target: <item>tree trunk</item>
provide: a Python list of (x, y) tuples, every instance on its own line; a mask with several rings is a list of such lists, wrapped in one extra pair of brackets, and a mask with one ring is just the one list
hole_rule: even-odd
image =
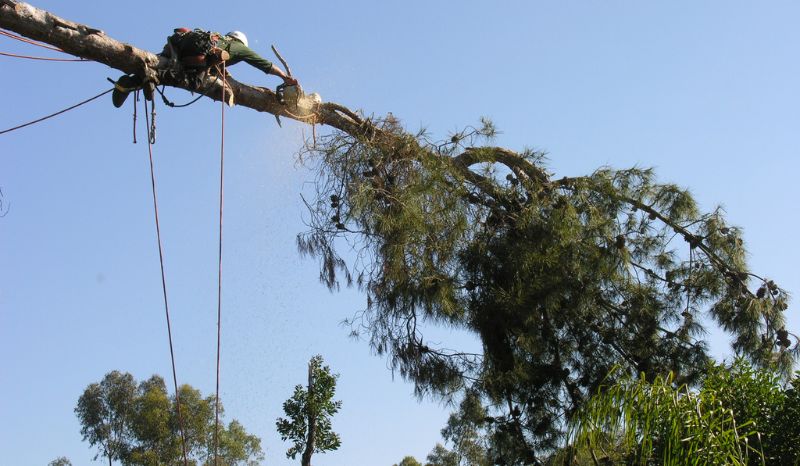
[[(111, 430), (109, 429), (108, 437), (106, 440), (106, 447), (108, 455), (109, 466), (112, 466), (112, 456), (111, 437), (110, 439), (111, 434)], [(111, 421), (110, 416), (107, 422), (109, 426), (111, 425)]]
[(315, 404), (313, 401), (313, 386), (314, 382), (313, 375), (313, 364), (309, 361), (308, 372), (308, 385), (307, 394), (308, 398), (306, 406), (307, 412), (307, 433), (306, 446), (302, 456), (301, 466), (311, 466), (311, 457), (314, 451), (316, 436), (316, 427), (317, 415), (315, 411)]

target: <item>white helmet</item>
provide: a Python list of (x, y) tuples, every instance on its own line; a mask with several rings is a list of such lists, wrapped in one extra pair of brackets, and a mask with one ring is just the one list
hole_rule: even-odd
[(246, 46), (248, 46), (248, 40), (246, 36), (243, 32), (239, 31), (232, 31), (225, 34), (228, 36), (238, 40), (244, 44)]

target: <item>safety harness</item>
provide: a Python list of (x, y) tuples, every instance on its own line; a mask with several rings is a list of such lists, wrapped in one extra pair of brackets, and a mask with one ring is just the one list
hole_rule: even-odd
[(167, 45), (169, 49), (170, 57), (180, 62), (185, 68), (199, 70), (206, 69), (230, 58), (229, 54), (217, 46), (222, 36), (218, 33), (196, 29), (191, 30), (187, 28), (176, 28), (173, 34), (168, 38)]

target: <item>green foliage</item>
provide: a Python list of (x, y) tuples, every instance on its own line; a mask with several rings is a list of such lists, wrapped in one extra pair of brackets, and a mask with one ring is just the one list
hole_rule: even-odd
[[(449, 416), (446, 426), (441, 432), (443, 438), (453, 446), (453, 451), (448, 451), (438, 444), (428, 457), (428, 463), (445, 464), (451, 463), (455, 465), (464, 464), (476, 466), (492, 466), (492, 456), (501, 457), (509, 457), (514, 456), (513, 452), (502, 452), (495, 451), (499, 445), (491, 441), (490, 434), (494, 418), (489, 417), (487, 410), (481, 403), (480, 395), (474, 391), (470, 390), (461, 402), (457, 411)], [(521, 458), (526, 456), (525, 452), (516, 455)], [(490, 445), (495, 449), (490, 456)]]
[[(621, 380), (587, 403), (577, 418), (577, 427), (570, 437), (575, 446), (585, 446), (597, 455), (607, 449), (621, 451), (626, 464), (656, 464), (673, 465), (686, 464), (686, 459), (691, 458), (698, 464), (720, 463), (735, 465), (747, 465), (748, 449), (755, 448), (747, 445), (744, 440), (752, 430), (752, 424), (738, 425), (730, 408), (720, 404), (713, 391), (690, 392), (685, 386), (675, 389), (671, 378), (658, 376), (651, 383), (644, 379)], [(761, 455), (760, 450), (752, 449), (752, 454)]]
[[(102, 382), (89, 385), (80, 398), (76, 410), (82, 426), (81, 432), (92, 446), (99, 446), (99, 454), (120, 461), (123, 465), (152, 466), (183, 464), (183, 446), (175, 397), (170, 397), (163, 379), (156, 375), (137, 384), (131, 374), (114, 371), (105, 376)], [(214, 396), (203, 397), (199, 391), (187, 385), (179, 387), (180, 395), (180, 414), (186, 438), (187, 457), (191, 464), (214, 465)], [(238, 421), (233, 420), (226, 426), (220, 425), (219, 466), (255, 466), (264, 458), (259, 439), (247, 433)]]
[(49, 463), (48, 462), (48, 466), (72, 466), (71, 462), (68, 458), (64, 457), (59, 457)]
[(800, 372), (792, 380), (790, 386), (784, 392), (783, 404), (776, 412), (769, 427), (771, 431), (767, 450), (771, 460), (776, 464), (800, 464)]
[(455, 452), (447, 450), (443, 445), (438, 443), (428, 455), (426, 459), (426, 466), (459, 466), (459, 455)]
[(110, 461), (123, 459), (129, 452), (130, 431), (133, 419), (136, 389), (136, 383), (130, 374), (113, 371), (104, 376), (103, 380), (99, 383), (94, 383), (89, 385), (79, 399), (75, 411), (81, 423), (81, 432), (84, 441), (88, 441), (91, 446), (98, 445), (98, 453), (94, 456), (95, 461), (99, 456), (107, 457)]
[[(575, 418), (569, 438), (572, 442), (553, 459), (552, 464), (591, 464), (588, 459), (630, 464), (657, 464), (672, 465), (685, 464), (690, 457), (694, 464), (755, 464), (778, 465), (797, 464), (800, 429), (792, 416), (800, 410), (794, 389), (783, 390), (779, 384), (779, 375), (771, 371), (754, 368), (742, 358), (729, 365), (713, 365), (698, 391), (689, 390), (685, 385), (677, 388), (672, 377), (657, 377), (653, 380), (624, 378), (613, 385), (606, 387), (588, 401)], [(795, 377), (790, 387), (796, 387), (799, 381)]]
[[(454, 134), (447, 142), (431, 142), (424, 133), (409, 135), (393, 117), (380, 121), (364, 121), (361, 135), (329, 134), (301, 156), (317, 168), (316, 199), (308, 202), (310, 231), (297, 236), (300, 252), (320, 258), (320, 280), (335, 290), (343, 283), (360, 287), (367, 295), (367, 306), (350, 321), (355, 336), (365, 332), (375, 352), (387, 355), (393, 369), (414, 383), (418, 396), (432, 395), (449, 402), (472, 390), (494, 422), (484, 425), (491, 449), (511, 464), (530, 461), (557, 447), (567, 421), (608, 376), (611, 367), (620, 367), (611, 377), (644, 373), (648, 381), (672, 372), (677, 383), (695, 383), (709, 361), (699, 317), (706, 315), (733, 337), (733, 349), (762, 367), (775, 366), (788, 375), (798, 351), (784, 326), (788, 297), (774, 282), (749, 272), (740, 229), (727, 224), (721, 209), (701, 213), (689, 192), (674, 185), (657, 183), (651, 170), (636, 168), (624, 170), (602, 169), (583, 177), (554, 179), (542, 167), (544, 155), (530, 150), (520, 154), (497, 147), (475, 147), (475, 143), (497, 132), (489, 123)], [(460, 329), (475, 335), (483, 345), (480, 354), (450, 349), (423, 339), (423, 327), (434, 325)]]
[(286, 453), (287, 458), (293, 459), (300, 453), (303, 457), (303, 464), (309, 464), (312, 453), (321, 453), (338, 449), (341, 443), (340, 437), (332, 429), (331, 418), (341, 409), (341, 401), (334, 401), (336, 382), (339, 374), (331, 374), (329, 366), (323, 366), (323, 359), (319, 355), (313, 357), (309, 362), (309, 379), (307, 387), (297, 385), (291, 398), (284, 402), (283, 407), (286, 418), (281, 417), (276, 420), (276, 427), (283, 441), (290, 440), (293, 444)]
[(423, 466), (422, 464), (413, 457), (411, 456), (406, 456), (401, 460), (399, 464), (392, 465), (395, 466)]
[(173, 434), (174, 428), (173, 424), (172, 402), (167, 392), (166, 385), (161, 377), (154, 375), (149, 379), (140, 383), (138, 389), (138, 396), (135, 402), (135, 415), (132, 425), (133, 435), (138, 441), (138, 445), (131, 450), (129, 459), (131, 463), (146, 465), (168, 464), (181, 455), (180, 439)]
[[(765, 462), (769, 465), (780, 465), (795, 464), (800, 458), (800, 427), (795, 416), (800, 410), (800, 404), (794, 389), (800, 382), (796, 376), (786, 391), (781, 387), (779, 375), (767, 370), (754, 368), (744, 360), (739, 359), (729, 366), (716, 365), (711, 368), (703, 383), (702, 391), (713, 391), (719, 403), (731, 410), (737, 425), (751, 424), (754, 433), (747, 437), (748, 444), (758, 446), (763, 452)], [(751, 464), (761, 463), (761, 456), (752, 451), (749, 460)]]

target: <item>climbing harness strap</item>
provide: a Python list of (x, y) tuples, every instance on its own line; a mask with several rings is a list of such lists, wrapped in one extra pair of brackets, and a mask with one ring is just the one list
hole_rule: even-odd
[(174, 34), (168, 38), (168, 43), (171, 47), (171, 52), (176, 52), (178, 61), (186, 67), (193, 68), (205, 68), (216, 63), (210, 61), (218, 49), (217, 44), (220, 38), (219, 34), (199, 29), (189, 30), (185, 28), (175, 29)]
[(203, 94), (198, 95), (197, 97), (187, 103), (183, 104), (176, 104), (168, 99), (164, 92), (165, 85), (161, 89), (157, 88), (155, 89), (158, 91), (162, 98), (163, 103), (168, 106), (172, 108), (181, 108), (189, 106), (196, 102), (204, 96)]
[(122, 92), (128, 93), (142, 89), (143, 85), (141, 84), (133, 86), (123, 86), (118, 80), (116, 81), (112, 79), (107, 77), (106, 79), (114, 85), (115, 90)]

